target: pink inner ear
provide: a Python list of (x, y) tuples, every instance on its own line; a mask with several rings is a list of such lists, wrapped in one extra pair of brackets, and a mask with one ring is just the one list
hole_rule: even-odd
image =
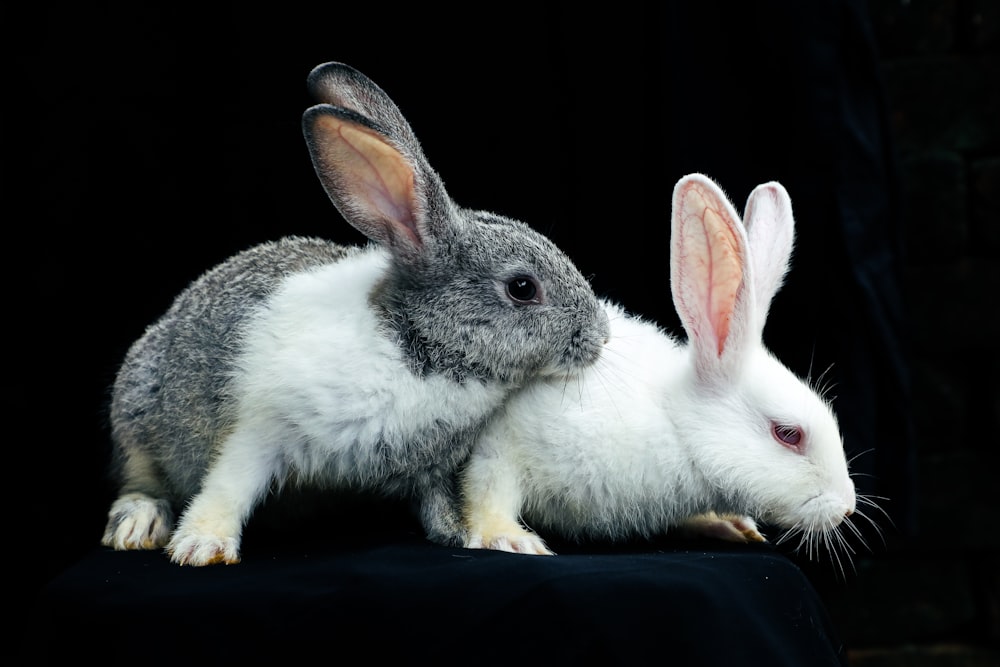
[(727, 221), (731, 219), (724, 204), (698, 184), (692, 184), (684, 193), (681, 231), (683, 238), (685, 271), (690, 290), (697, 301), (696, 310), (704, 315), (700, 324), (706, 324), (717, 343), (716, 353), (721, 356), (725, 348), (737, 297), (743, 278), (743, 269), (737, 233)]
[(385, 231), (392, 235), (396, 234), (393, 229), (403, 230), (414, 245), (420, 245), (413, 212), (414, 182), (413, 171), (403, 157), (381, 138), (355, 126), (339, 122), (337, 118), (325, 117), (319, 121), (325, 124), (327, 136), (338, 136), (341, 140), (330, 146), (330, 151), (345, 181), (346, 190), (357, 207), (366, 212), (370, 217), (390, 223), (391, 227)]

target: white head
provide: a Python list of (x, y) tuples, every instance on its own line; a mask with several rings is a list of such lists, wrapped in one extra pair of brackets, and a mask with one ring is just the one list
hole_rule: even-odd
[(692, 461), (727, 510), (747, 514), (787, 531), (782, 540), (798, 535), (810, 554), (821, 544), (834, 552), (846, 544), (838, 528), (844, 524), (857, 534), (849, 519), (856, 511), (857, 500), (836, 416), (821, 394), (786, 368), (764, 347), (762, 334), (770, 305), (788, 269), (793, 245), (794, 225), (790, 199), (784, 188), (776, 181), (758, 186), (750, 195), (742, 222), (719, 186), (698, 173), (681, 178), (674, 190), (671, 238), (671, 286), (675, 305), (689, 340), (688, 386), (692, 389), (675, 411), (677, 426)]

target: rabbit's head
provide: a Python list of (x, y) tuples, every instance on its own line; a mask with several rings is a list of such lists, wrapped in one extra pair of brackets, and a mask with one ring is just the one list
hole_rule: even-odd
[(688, 404), (674, 410), (682, 440), (690, 447), (690, 456), (709, 485), (732, 507), (800, 537), (811, 550), (820, 541), (843, 538), (835, 529), (856, 511), (856, 498), (836, 417), (825, 397), (778, 361), (764, 346), (762, 335), (769, 307), (788, 269), (793, 244), (794, 226), (790, 199), (784, 188), (776, 181), (758, 186), (750, 195), (742, 222), (724, 193), (711, 180), (697, 173), (682, 178), (674, 189), (671, 240), (671, 285), (675, 305), (688, 337), (689, 364), (685, 381), (692, 390), (680, 399)]
[(432, 169), (407, 121), (382, 89), (356, 70), (340, 63), (327, 63), (314, 68), (307, 81), (319, 103), (304, 112), (303, 129), (317, 175), (334, 204), (348, 222), (389, 252), (389, 265), (383, 281), (370, 298), (384, 325), (397, 334), (415, 372), (448, 374), (460, 380), (496, 380), (517, 386), (531, 377), (562, 375), (595, 361), (608, 335), (608, 320), (589, 284), (569, 258), (549, 239), (522, 222), (489, 212), (464, 209), (451, 199), (437, 173)]

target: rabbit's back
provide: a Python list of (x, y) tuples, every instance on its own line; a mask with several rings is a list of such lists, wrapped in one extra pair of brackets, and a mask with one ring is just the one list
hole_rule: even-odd
[(226, 434), (232, 423), (233, 405), (228, 389), (247, 324), (288, 277), (339, 260), (353, 250), (319, 238), (288, 237), (244, 250), (200, 276), (179, 294), (167, 312), (129, 348), (112, 390), (110, 419), (117, 461), (141, 452), (156, 462), (158, 478), (167, 485), (166, 494), (178, 501), (196, 491), (216, 445)]

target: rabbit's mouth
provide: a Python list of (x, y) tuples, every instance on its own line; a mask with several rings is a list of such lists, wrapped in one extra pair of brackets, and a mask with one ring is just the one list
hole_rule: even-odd
[(609, 340), (610, 336), (606, 330), (602, 332), (586, 332), (582, 329), (577, 329), (571, 337), (570, 344), (559, 360), (554, 374), (562, 374), (569, 375), (586, 368), (598, 362), (602, 357), (605, 346)]
[(591, 351), (583, 352), (568, 352), (560, 357), (555, 364), (541, 371), (540, 375), (551, 380), (568, 381), (576, 379), (581, 372), (594, 365), (601, 358), (599, 349), (596, 353)]
[(815, 530), (832, 530), (836, 528), (848, 517), (853, 513), (853, 502), (848, 502), (840, 494), (830, 493), (821, 493), (804, 503), (803, 510), (806, 517), (806, 523)]
[(606, 340), (602, 342), (598, 342), (593, 340), (575, 336), (574, 341), (569, 353), (564, 357), (563, 362), (570, 370), (588, 367), (595, 363), (601, 358)]

